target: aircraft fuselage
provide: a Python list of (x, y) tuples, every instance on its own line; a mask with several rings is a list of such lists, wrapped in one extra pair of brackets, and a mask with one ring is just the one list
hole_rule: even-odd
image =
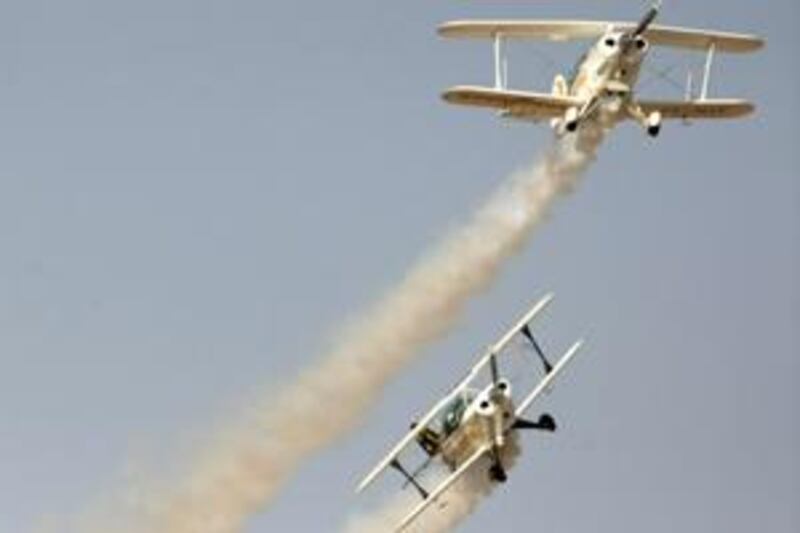
[(608, 128), (627, 118), (634, 118), (644, 122), (649, 118), (637, 115), (633, 98), (633, 90), (639, 79), (642, 64), (649, 50), (649, 43), (641, 36), (633, 38), (623, 32), (610, 30), (590, 49), (580, 61), (570, 79), (561, 81), (557, 79), (554, 85), (554, 93), (576, 97), (584, 102), (583, 107), (570, 109), (565, 118), (555, 120), (553, 126), (560, 131), (574, 131), (582, 123), (589, 120), (598, 122), (600, 126)]

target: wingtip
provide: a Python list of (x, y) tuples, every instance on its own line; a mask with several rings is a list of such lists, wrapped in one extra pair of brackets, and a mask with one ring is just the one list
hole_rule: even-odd
[(549, 292), (539, 299), (535, 307), (541, 311), (544, 310), (550, 306), (554, 300), (556, 296), (554, 292)]
[(459, 31), (457, 30), (470, 22), (471, 21), (465, 20), (451, 20), (440, 23), (437, 29), (437, 34), (441, 37), (447, 38), (458, 37), (452, 33)]
[(582, 350), (585, 344), (585, 339), (580, 339), (572, 344), (562, 357), (563, 364), (570, 360)]
[(526, 323), (530, 322), (533, 318), (548, 308), (552, 303), (555, 298), (555, 293), (551, 292), (546, 294), (542, 297), (536, 301), (526, 321)]
[(354, 493), (357, 494), (361, 494), (369, 485), (372, 481), (373, 480), (369, 477), (362, 479), (355, 489)]
[(450, 32), (452, 28), (458, 25), (458, 21), (446, 21), (442, 23), (437, 27), (437, 34), (441, 37), (446, 38), (450, 37)]
[(752, 45), (750, 50), (747, 51), (755, 52), (759, 51), (766, 47), (767, 43), (766, 39), (758, 35), (753, 34), (748, 37), (752, 40)]
[(454, 98), (454, 95), (457, 91), (455, 87), (452, 87), (445, 90), (441, 93), (441, 99), (445, 101), (445, 102), (452, 103)]

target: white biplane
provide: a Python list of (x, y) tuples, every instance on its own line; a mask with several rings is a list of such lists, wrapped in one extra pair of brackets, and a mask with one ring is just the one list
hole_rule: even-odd
[[(548, 295), (535, 304), (500, 340), (489, 348), (462, 380), (423, 417), (411, 425), (411, 429), (400, 441), (359, 484), (357, 492), (361, 492), (389, 468), (399, 473), (407, 484), (417, 489), (422, 501), (398, 524), (397, 531), (405, 529), (427, 508), (436, 501), (463, 475), (473, 467), (478, 468), (480, 460), (488, 460), (488, 476), (491, 481), (501, 483), (507, 481), (507, 466), (502, 462), (508, 447), (516, 445), (518, 430), (556, 431), (556, 422), (550, 414), (542, 414), (535, 422), (524, 417), (537, 399), (550, 390), (553, 381), (578, 352), (583, 343), (578, 340), (554, 365), (548, 360), (530, 327), (530, 323), (550, 304), (554, 296)], [(500, 359), (507, 357), (513, 340), (521, 342), (538, 357), (543, 369), (541, 380), (520, 400), (515, 401), (510, 381), (500, 375)], [(438, 461), (447, 468), (449, 475), (430, 491), (423, 487), (420, 477), (434, 462)], [(418, 445), (426, 459), (419, 467), (411, 471), (401, 463), (401, 457)], [(481, 377), (488, 369), (488, 385), (480, 385)]]
[[(638, 23), (622, 22), (539, 20), (501, 21), (458, 21), (445, 23), (438, 29), (441, 36), (449, 38), (489, 39), (494, 41), (495, 87), (471, 86), (456, 86), (446, 91), (443, 96), (446, 101), (455, 104), (496, 109), (504, 117), (533, 121), (548, 120), (559, 135), (576, 131), (582, 124), (593, 122), (607, 129), (624, 120), (634, 119), (653, 137), (659, 135), (663, 119), (730, 119), (742, 117), (755, 111), (754, 104), (742, 99), (710, 99), (708, 95), (711, 71), (715, 53), (744, 53), (757, 51), (765, 44), (758, 36), (653, 25), (661, 9), (659, 2), (652, 6)], [(551, 94), (507, 89), (508, 70), (503, 44), (510, 39), (546, 40), (560, 42), (598, 39), (579, 61), (569, 78), (560, 74), (555, 77)], [(688, 76), (685, 100), (674, 101), (640, 100), (634, 97), (634, 88), (638, 81), (642, 65), (651, 45), (706, 52), (705, 68), (699, 97), (693, 96), (692, 71)]]

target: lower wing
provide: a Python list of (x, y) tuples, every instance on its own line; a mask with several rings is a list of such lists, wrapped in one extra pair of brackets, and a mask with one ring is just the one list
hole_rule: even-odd
[(755, 106), (748, 101), (736, 99), (710, 99), (706, 100), (672, 101), (636, 101), (646, 115), (659, 111), (664, 119), (731, 119), (743, 117), (754, 112)]
[(570, 348), (561, 358), (523, 401), (518, 404), (515, 415), (518, 419), (524, 417), (525, 413), (538, 398), (547, 392), (556, 378), (583, 346), (583, 341), (581, 340), (572, 345)]
[(504, 111), (515, 117), (537, 119), (547, 119), (561, 117), (572, 107), (580, 108), (584, 102), (576, 98), (567, 96), (557, 96), (549, 94), (521, 91), (504, 90), (477, 86), (457, 86), (446, 91), (443, 95), (444, 100), (453, 104), (477, 107), (490, 108)]
[(421, 514), (432, 504), (481, 458), (491, 449), (487, 446), (484, 446), (479, 449), (455, 471), (446, 479), (438, 485), (434, 491), (425, 499), (416, 506), (400, 523), (395, 531), (399, 532), (405, 529)]

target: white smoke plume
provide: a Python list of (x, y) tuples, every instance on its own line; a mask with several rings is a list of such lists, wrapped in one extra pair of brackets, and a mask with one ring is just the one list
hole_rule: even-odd
[[(404, 533), (443, 533), (456, 529), (498, 485), (490, 479), (488, 472), (492, 463), (488, 455), (474, 465), (435, 502), (404, 529)], [(415, 490), (405, 490), (373, 512), (351, 518), (345, 528), (345, 533), (383, 533), (394, 531), (401, 521), (421, 499)], [(501, 454), (501, 459), (504, 467), (510, 471), (514, 466), (520, 454), (519, 435), (512, 432)], [(444, 481), (449, 472), (441, 473), (424, 482), (431, 488)]]
[(595, 154), (605, 132), (598, 131), (593, 135), (581, 135), (579, 144), (573, 140), (556, 143), (533, 167), (517, 173), (469, 220), (419, 261), (396, 286), (342, 329), (327, 352), (287, 386), (269, 392), (260, 403), (249, 407), (252, 414), (240, 425), (215, 440), (215, 444), (193, 462), (185, 479), (178, 486), (151, 498), (147, 509), (139, 513), (147, 516), (145, 531), (163, 533), (234, 533), (240, 531), (247, 518), (265, 507), (308, 457), (348, 434), (365, 416), (389, 380), (413, 360), (422, 348), (453, 328), (469, 300), (493, 281), (504, 262), (519, 251), (530, 234), (545, 218), (558, 197), (570, 191)]

